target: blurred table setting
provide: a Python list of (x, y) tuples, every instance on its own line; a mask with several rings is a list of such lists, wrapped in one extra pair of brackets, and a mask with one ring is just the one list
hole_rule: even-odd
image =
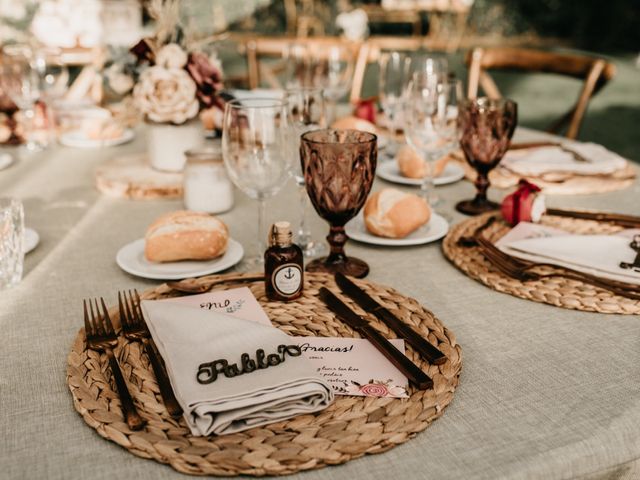
[[(638, 375), (640, 326), (640, 234), (638, 165), (604, 145), (576, 138), (589, 101), (613, 76), (602, 59), (530, 57), (546, 65), (581, 65), (567, 74), (584, 81), (578, 101), (561, 120), (567, 133), (526, 128), (519, 119), (527, 105), (497, 94), (485, 73), (505, 51), (471, 50), (466, 59), (467, 75), (452, 67), (452, 57), (415, 43), (336, 38), (276, 39), (263, 50), (259, 38), (246, 40), (247, 82), (242, 89), (230, 84), (220, 59), (226, 34), (200, 39), (177, 14), (178, 2), (152, 1), (147, 11), (158, 27), (143, 33), (130, 25), (142, 23), (129, 3), (109, 7), (109, 20), (122, 31), (120, 48), (101, 49), (76, 18), (73, 35), (45, 45), (48, 25), (73, 7), (51, 3), (34, 22), (37, 38), (3, 45), (0, 56), (0, 317), (4, 342), (0, 375), (3, 435), (1, 464), (8, 478), (176, 478), (181, 474), (220, 476), (294, 476), (298, 478), (589, 478), (633, 478), (640, 473)], [(365, 78), (377, 88), (377, 97), (363, 97)], [(88, 58), (68, 60), (73, 49), (88, 53)], [(263, 64), (261, 54), (280, 58)]]

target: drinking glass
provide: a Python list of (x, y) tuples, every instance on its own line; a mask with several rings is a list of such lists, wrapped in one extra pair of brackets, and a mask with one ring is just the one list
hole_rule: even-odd
[(293, 166), (294, 177), (299, 190), (301, 214), (297, 237), (298, 244), (302, 249), (305, 257), (312, 257), (322, 254), (325, 248), (324, 244), (313, 240), (309, 229), (306, 224), (307, 194), (300, 159), (300, 138), (302, 134), (325, 127), (325, 105), (322, 89), (311, 87), (300, 87), (286, 90), (285, 97), (292, 124), (292, 157), (296, 159)]
[(488, 177), (489, 172), (498, 164), (508, 149), (513, 134), (517, 124), (517, 105), (514, 101), (507, 99), (491, 99), (484, 97), (476, 99), (463, 101), (460, 105), (459, 121), (462, 134), (460, 144), (467, 161), (477, 172), (475, 183), (477, 191), (475, 199), (462, 201), (456, 205), (456, 209), (465, 214), (476, 215), (499, 207), (497, 203), (488, 200), (486, 193), (490, 183)]
[(290, 140), (290, 122), (285, 102), (280, 100), (255, 98), (257, 99), (234, 100), (226, 104), (223, 123), (222, 148), (224, 162), (230, 178), (234, 184), (250, 198), (258, 201), (258, 219), (257, 250), (256, 255), (248, 260), (249, 265), (255, 267), (262, 265), (265, 248), (266, 229), (264, 223), (266, 200), (276, 194), (283, 186), (289, 177), (291, 169)]
[(446, 57), (432, 54), (424, 54), (412, 57), (409, 62), (409, 78), (413, 78), (417, 75), (421, 75), (427, 78), (432, 83), (439, 83), (447, 80), (449, 69)]
[(353, 74), (354, 65), (352, 51), (348, 46), (336, 45), (327, 47), (318, 45), (309, 52), (311, 58), (312, 66), (313, 85), (323, 87), (324, 95), (328, 102), (328, 117), (327, 122), (330, 126), (336, 119), (336, 106), (338, 101), (346, 95), (350, 87)]
[(426, 161), (425, 175), (422, 180), (421, 189), (424, 197), (432, 207), (439, 204), (434, 192), (434, 162), (451, 151), (458, 141), (457, 118), (457, 105), (452, 101), (457, 100), (456, 93), (456, 85), (445, 82), (434, 82), (432, 75), (421, 73), (416, 73), (407, 89), (404, 111), (404, 130), (407, 143)]
[(24, 250), (24, 216), (22, 203), (16, 199), (0, 198), (0, 290), (9, 288), (19, 283), (22, 277), (23, 270)]
[(286, 61), (285, 80), (285, 85), (286, 89), (293, 88), (308, 87), (312, 85), (309, 47), (304, 43), (293, 42), (287, 46), (284, 55)]
[(385, 149), (391, 157), (396, 153), (398, 146), (395, 140), (398, 124), (398, 114), (402, 109), (403, 95), (409, 80), (409, 74), (410, 58), (404, 54), (396, 51), (382, 53), (380, 60), (379, 93), (382, 109), (388, 120), (388, 128), (391, 134), (389, 140), (389, 144)]
[(316, 212), (330, 224), (330, 232), (327, 238), (330, 245), (330, 254), (308, 264), (307, 271), (314, 272), (341, 273), (359, 278), (366, 276), (369, 271), (368, 265), (360, 259), (345, 256), (344, 246), (348, 239), (343, 226), (360, 211), (370, 191), (374, 178), (377, 159), (377, 137), (373, 134), (363, 131), (326, 129), (307, 132), (301, 136), (301, 158), (307, 191)]
[(35, 130), (36, 114), (35, 106), (41, 94), (40, 87), (40, 80), (37, 69), (33, 67), (33, 51), (27, 44), (16, 44), (3, 47), (0, 69), (0, 87), (23, 113), (25, 124), (26, 150), (35, 151), (42, 149), (44, 145), (38, 141)]
[(34, 67), (38, 74), (40, 81), (40, 87), (42, 96), (48, 103), (54, 101), (63, 97), (68, 88), (69, 74), (68, 68), (62, 60), (62, 51), (58, 48), (50, 47), (46, 47), (35, 50), (34, 57)]

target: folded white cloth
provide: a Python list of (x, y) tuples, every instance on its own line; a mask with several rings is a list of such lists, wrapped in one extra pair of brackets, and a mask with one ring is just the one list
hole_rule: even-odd
[(214, 312), (162, 301), (142, 301), (142, 308), (153, 338), (164, 361), (177, 399), (184, 411), (184, 415), (193, 435), (228, 434), (314, 412), (324, 409), (333, 401), (333, 392), (328, 383), (315, 373), (313, 367), (287, 335), (276, 328)]
[(637, 253), (630, 245), (634, 234), (639, 234), (640, 230), (629, 230), (613, 235), (577, 235), (541, 225), (525, 222), (521, 222), (497, 242), (496, 246), (506, 253), (519, 258), (539, 263), (548, 263), (590, 274), (603, 278), (640, 285), (640, 272), (630, 269), (624, 269), (620, 267), (620, 262), (633, 263), (636, 257)]
[(611, 174), (625, 167), (627, 162), (624, 158), (600, 145), (593, 143), (586, 143), (566, 141), (561, 144), (587, 161), (578, 161), (572, 153), (557, 146), (541, 147), (521, 151), (515, 150), (507, 152), (502, 161), (501, 165), (518, 174), (525, 176), (535, 176), (550, 172), (557, 172), (572, 173), (584, 175), (606, 175)]

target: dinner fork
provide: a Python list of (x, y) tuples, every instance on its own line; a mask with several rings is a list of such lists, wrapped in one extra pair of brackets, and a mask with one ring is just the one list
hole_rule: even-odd
[(150, 360), (154, 373), (156, 377), (162, 398), (169, 414), (174, 417), (178, 417), (182, 415), (183, 411), (178, 402), (175, 396), (165, 369), (161, 361), (143, 316), (140, 305), (140, 298), (137, 290), (134, 290), (136, 297), (129, 289), (128, 296), (126, 291), (118, 292), (118, 298), (120, 319), (124, 335), (127, 339), (141, 342)]
[[(146, 421), (141, 417), (137, 411), (130, 394), (118, 363), (113, 351), (118, 342), (116, 333), (109, 316), (108, 311), (103, 298), (101, 296), (102, 316), (96, 298), (94, 302), (83, 300), (84, 312), (84, 322), (87, 346), (92, 349), (101, 352), (105, 352), (109, 360), (109, 364), (115, 380), (118, 393), (121, 400), (122, 408), (125, 418), (127, 424), (131, 430), (139, 430), (145, 425)], [(88, 302), (89, 310), (87, 307)]]
[[(586, 273), (548, 263), (537, 263), (525, 261), (511, 256), (502, 251), (484, 236), (480, 235), (477, 238), (478, 245), (483, 256), (494, 266), (503, 273), (524, 282), (529, 281), (534, 281), (551, 277), (558, 277), (570, 279), (590, 284), (610, 291), (618, 295), (637, 300), (640, 300), (639, 286), (613, 280), (605, 279)], [(557, 271), (543, 274), (530, 271), (535, 267), (544, 267), (561, 268), (565, 271)]]

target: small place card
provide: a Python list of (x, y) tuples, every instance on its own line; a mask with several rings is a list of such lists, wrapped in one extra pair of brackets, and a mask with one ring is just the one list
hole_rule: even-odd
[[(407, 398), (408, 379), (392, 364), (367, 339), (335, 337), (292, 337), (295, 343), (301, 348), (302, 352), (313, 364), (317, 371), (332, 387), (335, 394), (342, 395)], [(389, 339), (391, 343), (403, 353), (405, 352), (404, 339)]]
[(173, 302), (226, 314), (242, 319), (256, 322), (270, 326), (273, 326), (271, 322), (251, 291), (248, 287), (242, 287), (240, 288), (214, 291), (196, 295), (169, 298), (161, 301)]

